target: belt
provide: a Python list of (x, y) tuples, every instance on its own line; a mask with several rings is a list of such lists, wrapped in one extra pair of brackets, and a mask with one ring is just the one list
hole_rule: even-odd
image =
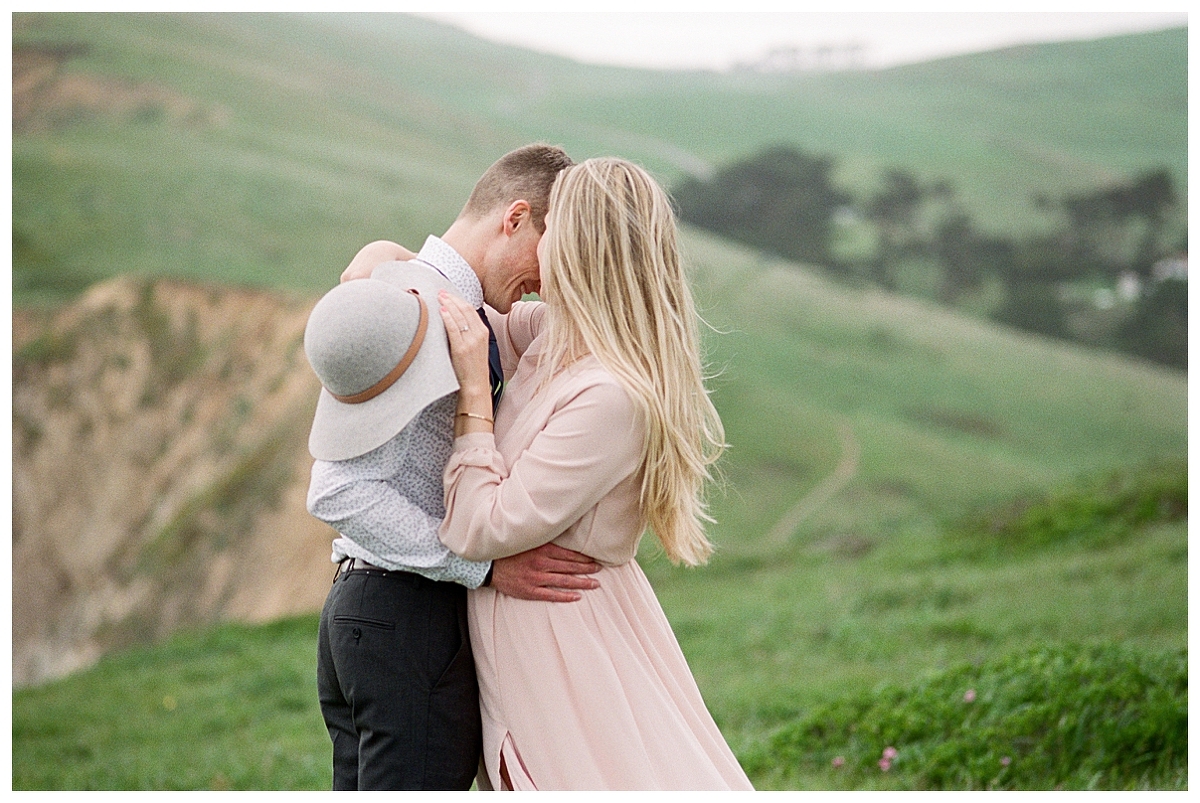
[(343, 573), (353, 571), (369, 571), (386, 572), (391, 571), (380, 567), (376, 566), (358, 558), (346, 558), (341, 563), (339, 569), (339, 573)]
[(449, 581), (435, 581), (414, 572), (403, 569), (392, 570), (377, 566), (359, 558), (353, 558), (347, 557), (340, 562), (334, 576), (334, 582), (342, 579), (352, 573), (367, 573), (383, 575), (389, 579), (421, 587), (439, 588), (445, 591), (465, 593), (465, 587)]

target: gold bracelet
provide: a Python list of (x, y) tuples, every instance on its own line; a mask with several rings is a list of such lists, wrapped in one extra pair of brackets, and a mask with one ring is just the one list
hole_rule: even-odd
[(489, 423), (494, 424), (493, 418), (468, 412), (460, 412), (456, 414), (459, 417), (465, 417), (472, 418), (488, 422)]

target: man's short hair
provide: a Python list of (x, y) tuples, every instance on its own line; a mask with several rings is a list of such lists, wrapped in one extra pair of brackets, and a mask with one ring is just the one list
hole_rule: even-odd
[(574, 164), (562, 148), (537, 142), (515, 150), (498, 159), (479, 179), (459, 217), (478, 219), (500, 207), (506, 207), (514, 201), (522, 199), (530, 204), (533, 221), (538, 231), (544, 231), (545, 219), (548, 210), (550, 193), (558, 173)]

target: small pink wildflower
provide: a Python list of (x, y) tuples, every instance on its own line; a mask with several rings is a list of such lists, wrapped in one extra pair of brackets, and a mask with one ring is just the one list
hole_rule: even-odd
[(898, 752), (893, 746), (887, 746), (883, 752), (882, 757), (889, 762), (897, 757)]
[(973, 689), (968, 689), (965, 693), (962, 700), (966, 703), (971, 703), (975, 701), (976, 697), (976, 691)]
[(885, 772), (889, 771), (891, 766), (891, 761), (885, 758), (881, 758), (878, 763), (881, 770)]
[(1001, 765), (1006, 767), (1010, 765), (1012, 760), (1010, 756), (1003, 756), (1000, 761)]
[(835, 768), (840, 768), (844, 765), (845, 761), (844, 757), (840, 756), (836, 756), (832, 761), (832, 766)]

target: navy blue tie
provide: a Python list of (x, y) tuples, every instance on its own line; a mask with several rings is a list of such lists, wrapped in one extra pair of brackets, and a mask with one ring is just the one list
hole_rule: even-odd
[(482, 307), (477, 309), (478, 314), (488, 330), (488, 355), (490, 382), (492, 397), (493, 417), (495, 416), (503, 389), (503, 374), (496, 337), (485, 312)]

